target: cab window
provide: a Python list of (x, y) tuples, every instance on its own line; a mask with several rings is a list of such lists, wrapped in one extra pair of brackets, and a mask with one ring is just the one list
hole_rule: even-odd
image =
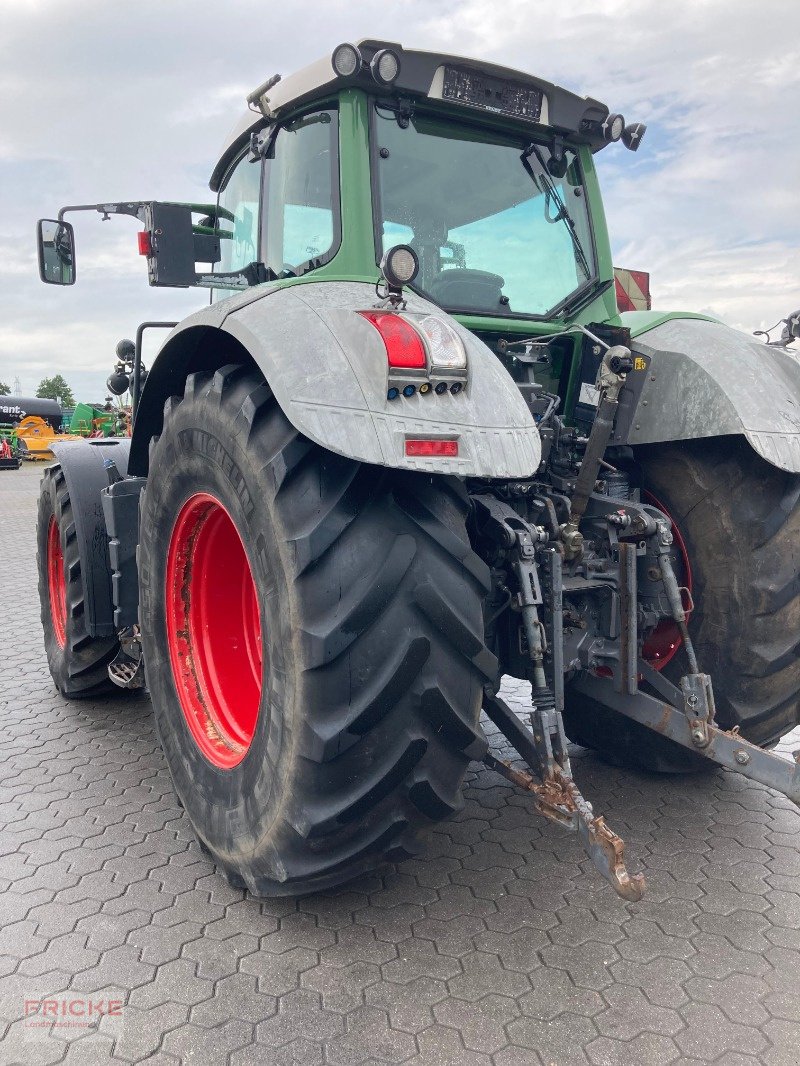
[(280, 277), (298, 276), (330, 260), (338, 248), (340, 240), (338, 158), (338, 112), (330, 109), (307, 114), (279, 129), (266, 165), (264, 211), (266, 266)]
[(246, 154), (234, 164), (219, 195), (218, 205), (223, 211), (219, 220), (221, 258), (214, 271), (226, 273), (239, 270), (259, 260), (258, 242), (259, 230), (259, 208), (262, 168), (260, 161), (252, 162)]

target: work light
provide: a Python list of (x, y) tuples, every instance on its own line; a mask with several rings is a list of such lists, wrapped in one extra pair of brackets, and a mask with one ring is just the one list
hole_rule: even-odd
[(335, 73), (341, 77), (349, 77), (358, 74), (362, 66), (362, 57), (356, 46), (348, 43), (343, 43), (336, 47), (332, 54), (331, 62)]
[(370, 70), (377, 83), (384, 85), (391, 84), (398, 76), (400, 69), (400, 60), (396, 53), (389, 49), (383, 49), (376, 52), (370, 64)]
[(602, 132), (605, 140), (611, 142), (616, 142), (622, 137), (625, 126), (625, 122), (624, 117), (620, 114), (609, 114), (602, 125)]
[(641, 123), (632, 123), (625, 127), (622, 133), (622, 141), (625, 147), (632, 151), (637, 151), (647, 128), (645, 124)]
[(413, 281), (417, 274), (419, 267), (419, 263), (416, 253), (409, 245), (400, 244), (392, 247), (384, 255), (380, 265), (381, 273), (390, 287), (397, 289)]

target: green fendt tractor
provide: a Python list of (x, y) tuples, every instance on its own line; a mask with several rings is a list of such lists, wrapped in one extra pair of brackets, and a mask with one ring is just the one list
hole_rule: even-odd
[[(645, 130), (602, 105), (530, 75), (481, 62), (366, 39), (257, 90), (212, 174), (213, 204), (135, 201), (68, 208), (38, 225), (41, 279), (63, 285), (75, 282), (75, 238), (65, 213), (84, 209), (136, 218), (151, 285), (210, 288), (211, 303), (179, 323), (142, 323), (129, 363), (134, 412), (133, 438), (61, 444), (42, 485), (38, 535), (42, 616), (50, 668), (60, 692), (71, 698), (147, 686), (174, 786), (201, 842), (233, 882), (257, 894), (306, 893), (415, 852), (421, 831), (457, 810), (469, 760), (481, 760), (528, 790), (541, 813), (578, 832), (599, 870), (626, 898), (640, 898), (644, 881), (626, 870), (620, 840), (582, 797), (570, 773), (567, 736), (616, 762), (668, 771), (721, 763), (800, 800), (800, 768), (765, 750), (797, 723), (800, 706), (800, 364), (790, 345), (800, 328), (791, 317), (783, 344), (763, 345), (705, 315), (617, 311), (611, 254), (593, 155), (616, 142), (636, 151)], [(479, 719), (482, 707), (536, 776), (489, 753)], [(503, 674), (531, 681), (529, 724), (497, 697)], [(173, 325), (142, 386), (141, 334), (152, 325)]]

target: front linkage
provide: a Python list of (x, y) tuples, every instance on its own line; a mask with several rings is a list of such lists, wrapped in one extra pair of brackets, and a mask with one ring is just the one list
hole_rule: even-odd
[[(535, 479), (506, 486), (503, 499), (485, 489), (473, 492), (473, 539), (493, 573), (494, 589), (487, 608), (487, 634), (504, 666), (528, 677), (532, 687), (532, 709), (527, 726), (490, 685), (486, 688), (483, 709), (538, 779), (487, 752), (484, 764), (533, 794), (540, 814), (576, 833), (597, 869), (624, 899), (641, 900), (646, 884), (642, 874), (631, 875), (625, 866), (623, 842), (594, 811), (573, 781), (563, 721), (566, 677), (573, 693), (591, 698), (724, 767), (738, 771), (800, 803), (800, 767), (746, 741), (736, 731), (717, 728), (711, 678), (700, 670), (688, 629), (684, 595), (673, 566), (674, 538), (670, 519), (654, 506), (596, 491), (613, 430), (619, 392), (633, 363), (630, 351), (622, 345), (609, 346), (590, 334), (606, 351), (598, 374), (599, 408), (588, 439), (582, 441), (557, 418), (543, 428), (553, 442)], [(643, 659), (641, 635), (666, 617), (673, 620), (683, 640), (689, 668), (677, 687)], [(639, 572), (648, 575), (647, 588), (639, 589)], [(660, 699), (639, 687), (644, 682)]]

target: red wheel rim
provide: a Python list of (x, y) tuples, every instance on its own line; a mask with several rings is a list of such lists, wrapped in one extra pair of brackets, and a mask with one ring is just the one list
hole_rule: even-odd
[(50, 611), (54, 633), (59, 646), (63, 648), (66, 644), (66, 621), (67, 617), (66, 596), (66, 586), (63, 554), (61, 546), (59, 527), (54, 516), (50, 516), (47, 538), (47, 568)]
[[(680, 632), (676, 623), (670, 619), (663, 619), (643, 642), (642, 655), (646, 662), (659, 672), (674, 658), (683, 642)], [(689, 556), (684, 539), (676, 522), (664, 504), (649, 491), (643, 490), (644, 501), (662, 511), (671, 521), (675, 545), (678, 549), (680, 563), (683, 569), (683, 575), (678, 574), (679, 584), (683, 576), (683, 584), (692, 594), (693, 586), (693, 578)], [(687, 610), (687, 621), (691, 612)]]
[(246, 550), (230, 514), (218, 500), (204, 492), (191, 496), (180, 511), (171, 534), (167, 558), (166, 597), (167, 638), (173, 676), (182, 712), (194, 739), (204, 756), (218, 768), (229, 769), (241, 762), (250, 747), (256, 727), (262, 692), (262, 639), (257, 592)]

